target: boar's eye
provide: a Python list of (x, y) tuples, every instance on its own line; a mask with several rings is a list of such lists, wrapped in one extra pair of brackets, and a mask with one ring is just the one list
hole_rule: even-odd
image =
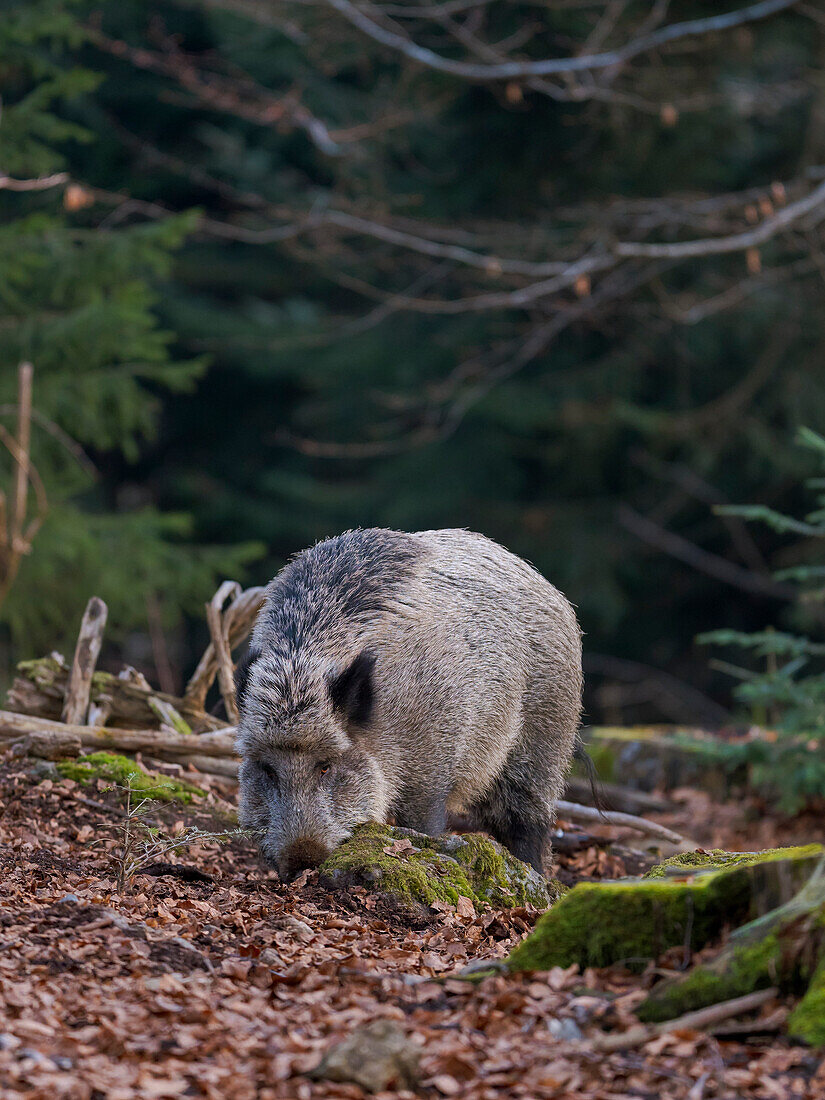
[(328, 761), (322, 761), (316, 764), (316, 772), (321, 776), (326, 775), (329, 771), (332, 764)]
[(273, 783), (276, 788), (280, 786), (278, 773), (275, 767), (268, 763), (260, 762), (260, 767), (269, 780)]

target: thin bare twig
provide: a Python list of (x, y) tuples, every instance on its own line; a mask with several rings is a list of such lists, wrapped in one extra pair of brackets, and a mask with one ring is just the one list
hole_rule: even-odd
[(242, 595), (243, 591), (238, 582), (226, 581), (220, 587), (211, 600), (206, 605), (206, 616), (217, 662), (217, 677), (229, 720), (236, 725), (239, 719), (239, 713), (236, 700), (234, 680), (234, 671), (227, 627), (221, 610), (228, 599), (233, 603)]
[(628, 506), (622, 504), (616, 513), (620, 524), (641, 540), (699, 571), (739, 589), (759, 596), (791, 601), (796, 599), (797, 593), (793, 587), (773, 580), (760, 574), (751, 572), (725, 559), (707, 551), (674, 532), (667, 530)]
[(563, 819), (573, 821), (614, 825), (632, 829), (643, 834), (667, 841), (673, 844), (682, 845), (691, 843), (682, 835), (658, 823), (650, 821), (632, 814), (621, 813), (616, 811), (603, 811), (591, 806), (560, 800), (555, 803), (556, 813)]
[(46, 190), (63, 185), (69, 181), (69, 173), (61, 172), (47, 176), (30, 179), (17, 179), (4, 174), (0, 174), (0, 190), (4, 189), (16, 192), (33, 192)]
[(597, 1037), (593, 1043), (595, 1049), (602, 1052), (625, 1050), (635, 1046), (640, 1046), (657, 1036), (673, 1031), (703, 1031), (724, 1020), (753, 1011), (777, 996), (778, 989), (771, 987), (694, 1011), (669, 1021), (652, 1026), (638, 1025), (620, 1033), (607, 1034)]

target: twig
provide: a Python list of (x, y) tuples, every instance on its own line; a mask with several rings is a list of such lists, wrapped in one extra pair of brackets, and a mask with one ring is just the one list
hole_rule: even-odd
[(614, 825), (633, 829), (641, 833), (681, 845), (689, 842), (685, 837), (658, 823), (652, 822), (638, 816), (614, 811), (601, 811), (596, 808), (561, 800), (555, 803), (557, 815), (566, 820)]
[[(606, 804), (618, 811), (633, 814), (648, 812), (666, 812), (673, 807), (668, 802), (651, 794), (614, 783), (599, 783), (600, 791)], [(593, 798), (588, 780), (571, 776), (567, 778), (565, 785), (565, 795), (572, 800), (588, 805), (588, 798)]]
[[(16, 439), (0, 424), (0, 442), (7, 448), (15, 463), (12, 510), (7, 517), (5, 492), (0, 491), (0, 604), (5, 599), (15, 579), (23, 555), (29, 552), (32, 540), (42, 524), (48, 508), (46, 493), (41, 479), (30, 459), (32, 408), (32, 385), (33, 369), (30, 363), (20, 363), (18, 372), (17, 431)], [(28, 489), (29, 481), (33, 487), (37, 503), (37, 514), (26, 524)]]
[(224, 624), (221, 611), (228, 598), (233, 602), (241, 596), (242, 592), (241, 586), (236, 582), (226, 581), (220, 587), (206, 607), (206, 616), (215, 652), (217, 664), (217, 677), (229, 720), (234, 724), (238, 723), (239, 715), (236, 701), (234, 679), (234, 669), (228, 637), (228, 631)]
[(610, 1034), (597, 1037), (593, 1042), (594, 1049), (604, 1052), (623, 1050), (642, 1045), (654, 1037), (673, 1031), (690, 1030), (699, 1031), (707, 1029), (724, 1020), (755, 1010), (776, 996), (779, 991), (774, 987), (766, 989), (703, 1008), (666, 1022), (651, 1026), (637, 1025), (620, 1034)]
[(31, 363), (25, 362), (20, 364), (18, 378), (19, 395), (18, 400), (17, 442), (19, 450), (15, 470), (14, 493), (14, 503), (11, 524), (11, 548), (13, 552), (17, 549), (22, 539), (25, 521), (29, 472), (29, 462), (31, 427), (32, 383), (33, 369)]
[(650, 684), (650, 694), (664, 714), (677, 721), (694, 720), (698, 717), (709, 726), (717, 726), (729, 719), (729, 712), (723, 707), (697, 689), (664, 670), (624, 658), (590, 652), (584, 655), (584, 670), (586, 675), (603, 677), (608, 680), (636, 683), (642, 681)]
[(148, 593), (146, 599), (147, 619), (154, 663), (161, 690), (170, 695), (174, 695), (176, 690), (176, 683), (169, 656), (169, 652), (164, 633), (160, 601), (154, 591)]
[(98, 597), (92, 597), (88, 603), (82, 619), (62, 713), (62, 721), (69, 725), (82, 723), (87, 716), (89, 705), (92, 677), (95, 670), (101, 647), (108, 611), (105, 602)]
[(16, 192), (40, 191), (50, 189), (69, 182), (69, 175), (65, 171), (48, 176), (29, 179), (14, 178), (4, 174), (0, 174), (0, 190), (4, 189)]

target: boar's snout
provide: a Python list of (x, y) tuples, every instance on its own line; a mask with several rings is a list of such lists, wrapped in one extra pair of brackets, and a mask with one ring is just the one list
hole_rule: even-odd
[(312, 838), (301, 838), (290, 843), (280, 854), (278, 860), (278, 869), (280, 878), (284, 881), (291, 882), (302, 870), (318, 867), (330, 854), (330, 850), (324, 843)]

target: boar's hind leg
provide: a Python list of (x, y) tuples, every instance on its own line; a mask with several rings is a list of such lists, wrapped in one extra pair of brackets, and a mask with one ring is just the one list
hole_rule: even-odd
[(490, 788), (468, 811), (474, 827), (489, 833), (519, 859), (531, 865), (540, 873), (544, 873), (543, 865), (551, 826), (551, 816), (545, 799), (529, 782), (505, 772), (499, 775)]

